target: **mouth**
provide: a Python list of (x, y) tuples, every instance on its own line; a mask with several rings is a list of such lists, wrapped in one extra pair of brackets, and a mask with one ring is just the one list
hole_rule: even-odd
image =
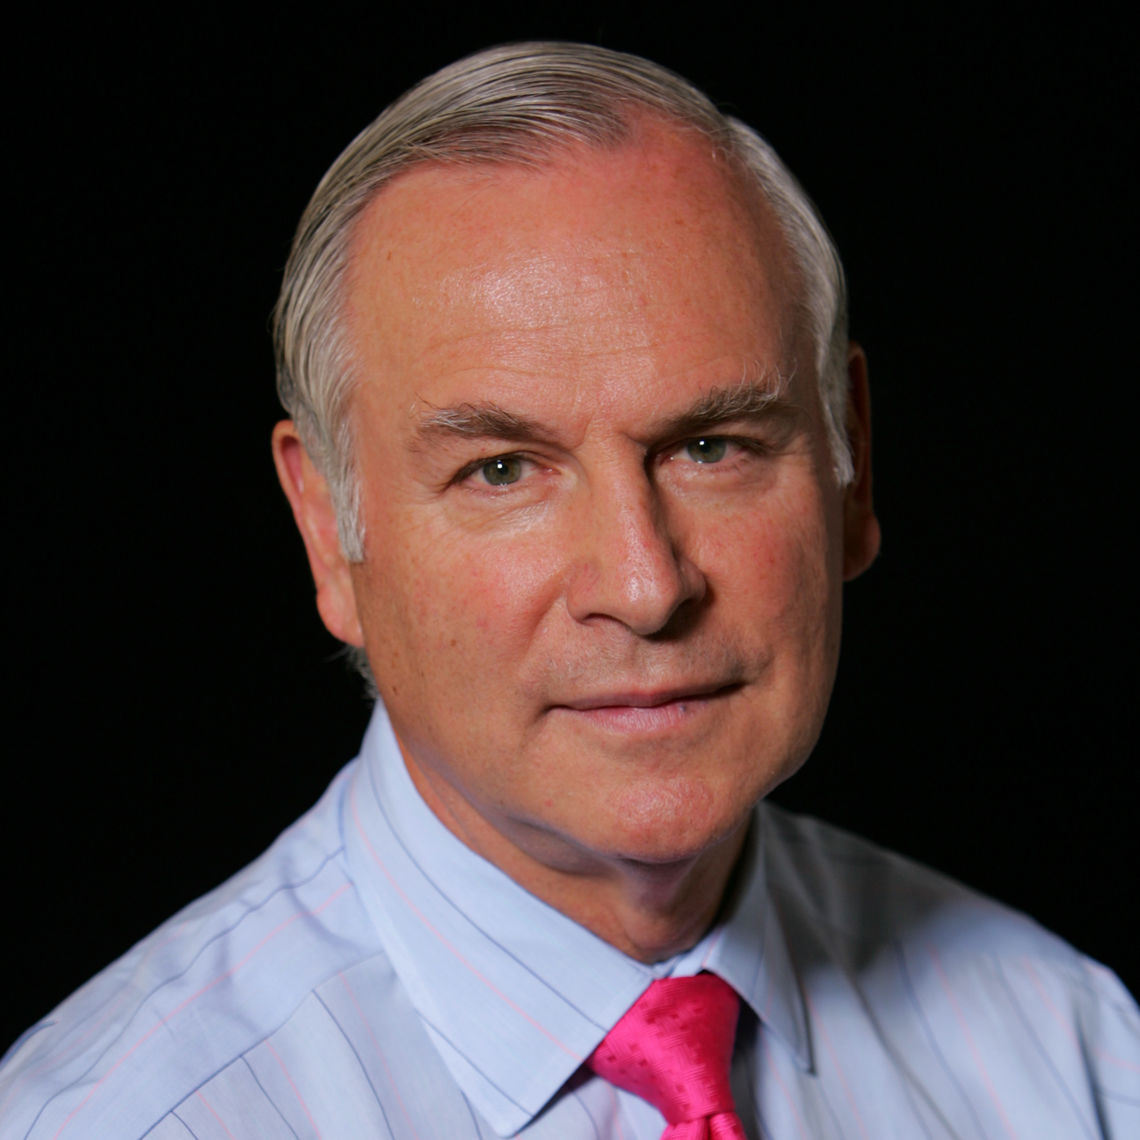
[(649, 733), (677, 728), (712, 711), (743, 686), (738, 682), (716, 682), (705, 684), (689, 684), (648, 690), (636, 689), (610, 690), (564, 701), (553, 706), (552, 711), (570, 714), (597, 727), (618, 732)]
[(741, 687), (739, 683), (714, 682), (706, 684), (686, 685), (648, 690), (629, 689), (609, 691), (561, 702), (555, 706), (583, 712), (625, 708), (648, 709), (658, 708), (670, 704), (702, 700), (736, 691)]

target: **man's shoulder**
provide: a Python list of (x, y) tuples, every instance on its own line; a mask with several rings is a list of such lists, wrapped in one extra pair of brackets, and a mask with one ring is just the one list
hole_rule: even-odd
[(843, 1009), (843, 1023), (869, 1018), (868, 1056), (871, 1037), (879, 1036), (892, 1057), (903, 1055), (921, 1068), (938, 1102), (996, 1106), (997, 1114), (1056, 1111), (1059, 1119), (1099, 1119), (1106, 1134), (1124, 1135), (1135, 1118), (1140, 1067), (1140, 1010), (1117, 976), (1026, 916), (914, 861), (830, 825), (765, 805), (760, 816), (768, 890), (794, 960), (796, 975), (815, 1011)]
[(764, 803), (761, 816), (768, 885), (790, 937), (807, 957), (825, 958), (858, 975), (902, 970), (917, 989), (932, 984), (943, 990), (967, 978), (1005, 985), (1015, 976), (1040, 995), (1050, 990), (1064, 990), (1073, 1001), (1119, 1009), (1134, 1025), (1137, 1005), (1115, 975), (1025, 914), (919, 862), (823, 821)]
[(282, 834), (264, 854), (221, 886), (186, 907), (79, 989), (14, 1044), (0, 1066), (0, 1110), (11, 1136), (55, 1135), (66, 1126), (78, 1136), (140, 1136), (206, 1080), (286, 1022), (321, 983), (380, 951), (345, 864), (340, 827), (340, 801), (347, 773), (342, 773), (315, 807)]
[(885, 949), (924, 947), (929, 955), (954, 958), (1032, 959), (1082, 978), (1087, 977), (1087, 960), (1066, 942), (1028, 916), (928, 866), (829, 823), (768, 804), (762, 805), (765, 861), (769, 887), (781, 905), (781, 915), (789, 922), (829, 931), (830, 942), (852, 957), (881, 954)]

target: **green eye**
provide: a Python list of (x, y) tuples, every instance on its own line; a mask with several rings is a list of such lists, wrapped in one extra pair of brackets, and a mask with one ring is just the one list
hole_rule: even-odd
[(728, 445), (726, 439), (714, 437), (707, 437), (694, 440), (686, 444), (685, 449), (689, 457), (698, 463), (705, 464), (717, 463), (725, 457)]
[(516, 483), (522, 476), (522, 460), (517, 457), (505, 456), (492, 459), (483, 464), (480, 469), (485, 480), (490, 486), (504, 486)]

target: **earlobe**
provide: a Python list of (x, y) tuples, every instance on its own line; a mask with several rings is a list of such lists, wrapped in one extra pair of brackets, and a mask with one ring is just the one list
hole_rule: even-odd
[(844, 492), (844, 580), (851, 580), (868, 568), (878, 554), (881, 540), (880, 526), (874, 511), (872, 496), (870, 402), (866, 354), (860, 346), (852, 341), (848, 351), (848, 385), (847, 430), (854, 471), (853, 479)]
[(304, 543), (316, 589), (317, 609), (327, 629), (338, 639), (356, 647), (363, 647), (363, 634), (356, 606), (350, 566), (340, 547), (335, 512), (327, 482), (311, 460), (292, 421), (282, 421), (275, 426), (272, 438), (272, 449), (279, 480), (292, 509), (295, 521)]

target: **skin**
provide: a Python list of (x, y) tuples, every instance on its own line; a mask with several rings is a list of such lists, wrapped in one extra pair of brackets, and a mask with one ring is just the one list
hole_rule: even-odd
[(411, 777), (431, 809), (463, 841), (537, 895), (635, 958), (656, 961), (691, 945), (715, 918), (756, 802), (797, 769), (818, 738), (838, 658), (842, 582), (870, 564), (880, 541), (870, 497), (868, 408), (863, 353), (851, 348), (849, 422), (857, 478), (846, 490), (835, 485), (817, 393), (812, 347), (797, 318), (798, 274), (766, 204), (696, 139), (648, 121), (618, 150), (569, 150), (539, 172), (511, 166), (419, 167), (384, 188), (358, 222), (345, 313), (359, 368), (352, 404), (365, 531), (365, 560), (351, 565), (340, 555), (328, 490), (288, 421), (274, 431), (275, 462), (308, 550), (321, 615), (333, 635), (366, 649)]

